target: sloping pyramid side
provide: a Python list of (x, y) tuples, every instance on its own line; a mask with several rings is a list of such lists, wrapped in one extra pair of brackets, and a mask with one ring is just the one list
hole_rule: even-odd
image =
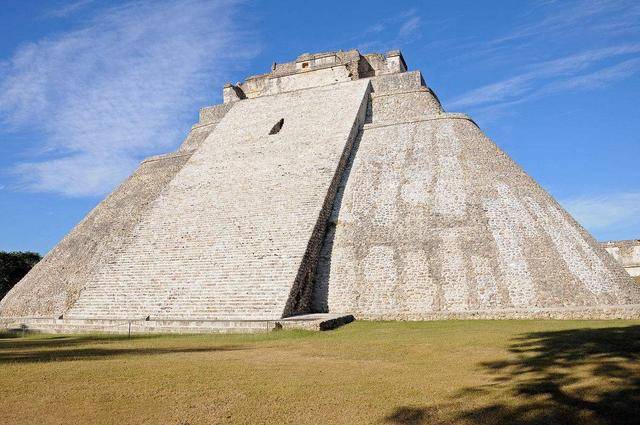
[(86, 286), (101, 269), (115, 259), (116, 254), (132, 241), (133, 230), (146, 214), (153, 202), (212, 130), (233, 105), (224, 104), (202, 109), (199, 123), (195, 124), (177, 152), (151, 157), (142, 162), (132, 175), (114, 190), (106, 199), (101, 202), (57, 244), (0, 302), (0, 317), (33, 317), (56, 318), (66, 313), (75, 303)]
[(57, 317), (63, 314), (75, 303), (91, 277), (106, 264), (114, 260), (116, 252), (131, 241), (131, 232), (146, 213), (151, 203), (187, 160), (191, 153), (181, 153), (146, 161), (108, 197), (97, 206), (24, 277), (0, 302), (0, 317)]
[(444, 114), (436, 103), (426, 111), (424, 98), (430, 96), (422, 87), (408, 89), (409, 75), (394, 77), (406, 84), (382, 84), (373, 79), (374, 92), (371, 96), (370, 120), (354, 150), (335, 204), (318, 271), (315, 299), (317, 309), (336, 313), (349, 312), (360, 318), (395, 319), (546, 317), (640, 317), (640, 289), (604, 249), (547, 193), (477, 128), (473, 122), (459, 114)]
[[(244, 100), (235, 104), (161, 194), (132, 233), (132, 242), (118, 251), (113, 260), (94, 277), (66, 318), (137, 318), (150, 316), (154, 319), (275, 319), (304, 307), (305, 287), (309, 287), (331, 203), (352, 143), (364, 119), (370, 84), (366, 79), (322, 87)], [(270, 135), (270, 131), (283, 118), (284, 123), (279, 133)], [(289, 296), (297, 302), (288, 305)]]

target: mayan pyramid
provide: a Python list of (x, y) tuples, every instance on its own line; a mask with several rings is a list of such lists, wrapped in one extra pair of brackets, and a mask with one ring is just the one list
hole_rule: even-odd
[(640, 317), (640, 289), (614, 259), (547, 193), (487, 137), (467, 115), (445, 112), (419, 71), (408, 71), (400, 51), (363, 55), (355, 50), (302, 55), (293, 62), (273, 65), (270, 73), (247, 78), (243, 83), (224, 85), (222, 104), (201, 109), (199, 119), (177, 152), (145, 159), (136, 171), (67, 235), (0, 303), (1, 318), (87, 320), (140, 319), (163, 321), (268, 320), (314, 312), (349, 314), (365, 319), (514, 318), (587, 318)]

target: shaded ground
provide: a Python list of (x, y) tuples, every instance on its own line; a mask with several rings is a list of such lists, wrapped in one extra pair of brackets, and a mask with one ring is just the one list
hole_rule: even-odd
[(29, 336), (23, 339), (0, 334), (0, 424), (71, 424), (78, 423), (119, 424), (306, 423), (448, 424), (625, 424), (638, 423), (640, 412), (640, 322), (484, 321), (448, 321), (409, 323), (358, 322), (336, 331), (320, 333), (289, 331), (255, 335), (117, 337), (95, 336)]
[[(510, 351), (516, 355), (514, 359), (486, 363), (482, 365), (494, 374), (496, 382), (502, 382), (517, 394), (526, 398), (529, 402), (525, 410), (518, 406), (508, 407), (498, 403), (481, 410), (492, 410), (492, 414), (511, 423), (571, 423), (577, 424), (587, 422), (619, 424), (640, 424), (640, 375), (637, 363), (640, 357), (640, 326), (636, 326), (601, 329), (576, 329), (563, 331), (530, 333), (519, 337), (511, 344)], [(466, 413), (469, 418), (478, 414), (477, 410)]]

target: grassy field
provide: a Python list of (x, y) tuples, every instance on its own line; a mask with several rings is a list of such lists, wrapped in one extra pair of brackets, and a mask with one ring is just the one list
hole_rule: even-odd
[(259, 335), (149, 336), (135, 338), (100, 336), (29, 336), (22, 338), (0, 335), (0, 424), (215, 424), (219, 423), (312, 424), (438, 424), (451, 423), (474, 424), (604, 424), (639, 423), (640, 413), (640, 322), (504, 321), (446, 321), (409, 323), (357, 322), (332, 332), (283, 331)]

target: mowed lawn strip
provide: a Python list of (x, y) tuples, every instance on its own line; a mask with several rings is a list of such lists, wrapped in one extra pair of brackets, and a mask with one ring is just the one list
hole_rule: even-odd
[(173, 335), (132, 337), (96, 335), (30, 335), (23, 337), (0, 336), (0, 424), (178, 424), (265, 423), (269, 424), (452, 423), (484, 424), (489, 423), (630, 423), (638, 417), (640, 390), (640, 321), (484, 321), (368, 322), (360, 321), (330, 332), (284, 331), (251, 335)]

